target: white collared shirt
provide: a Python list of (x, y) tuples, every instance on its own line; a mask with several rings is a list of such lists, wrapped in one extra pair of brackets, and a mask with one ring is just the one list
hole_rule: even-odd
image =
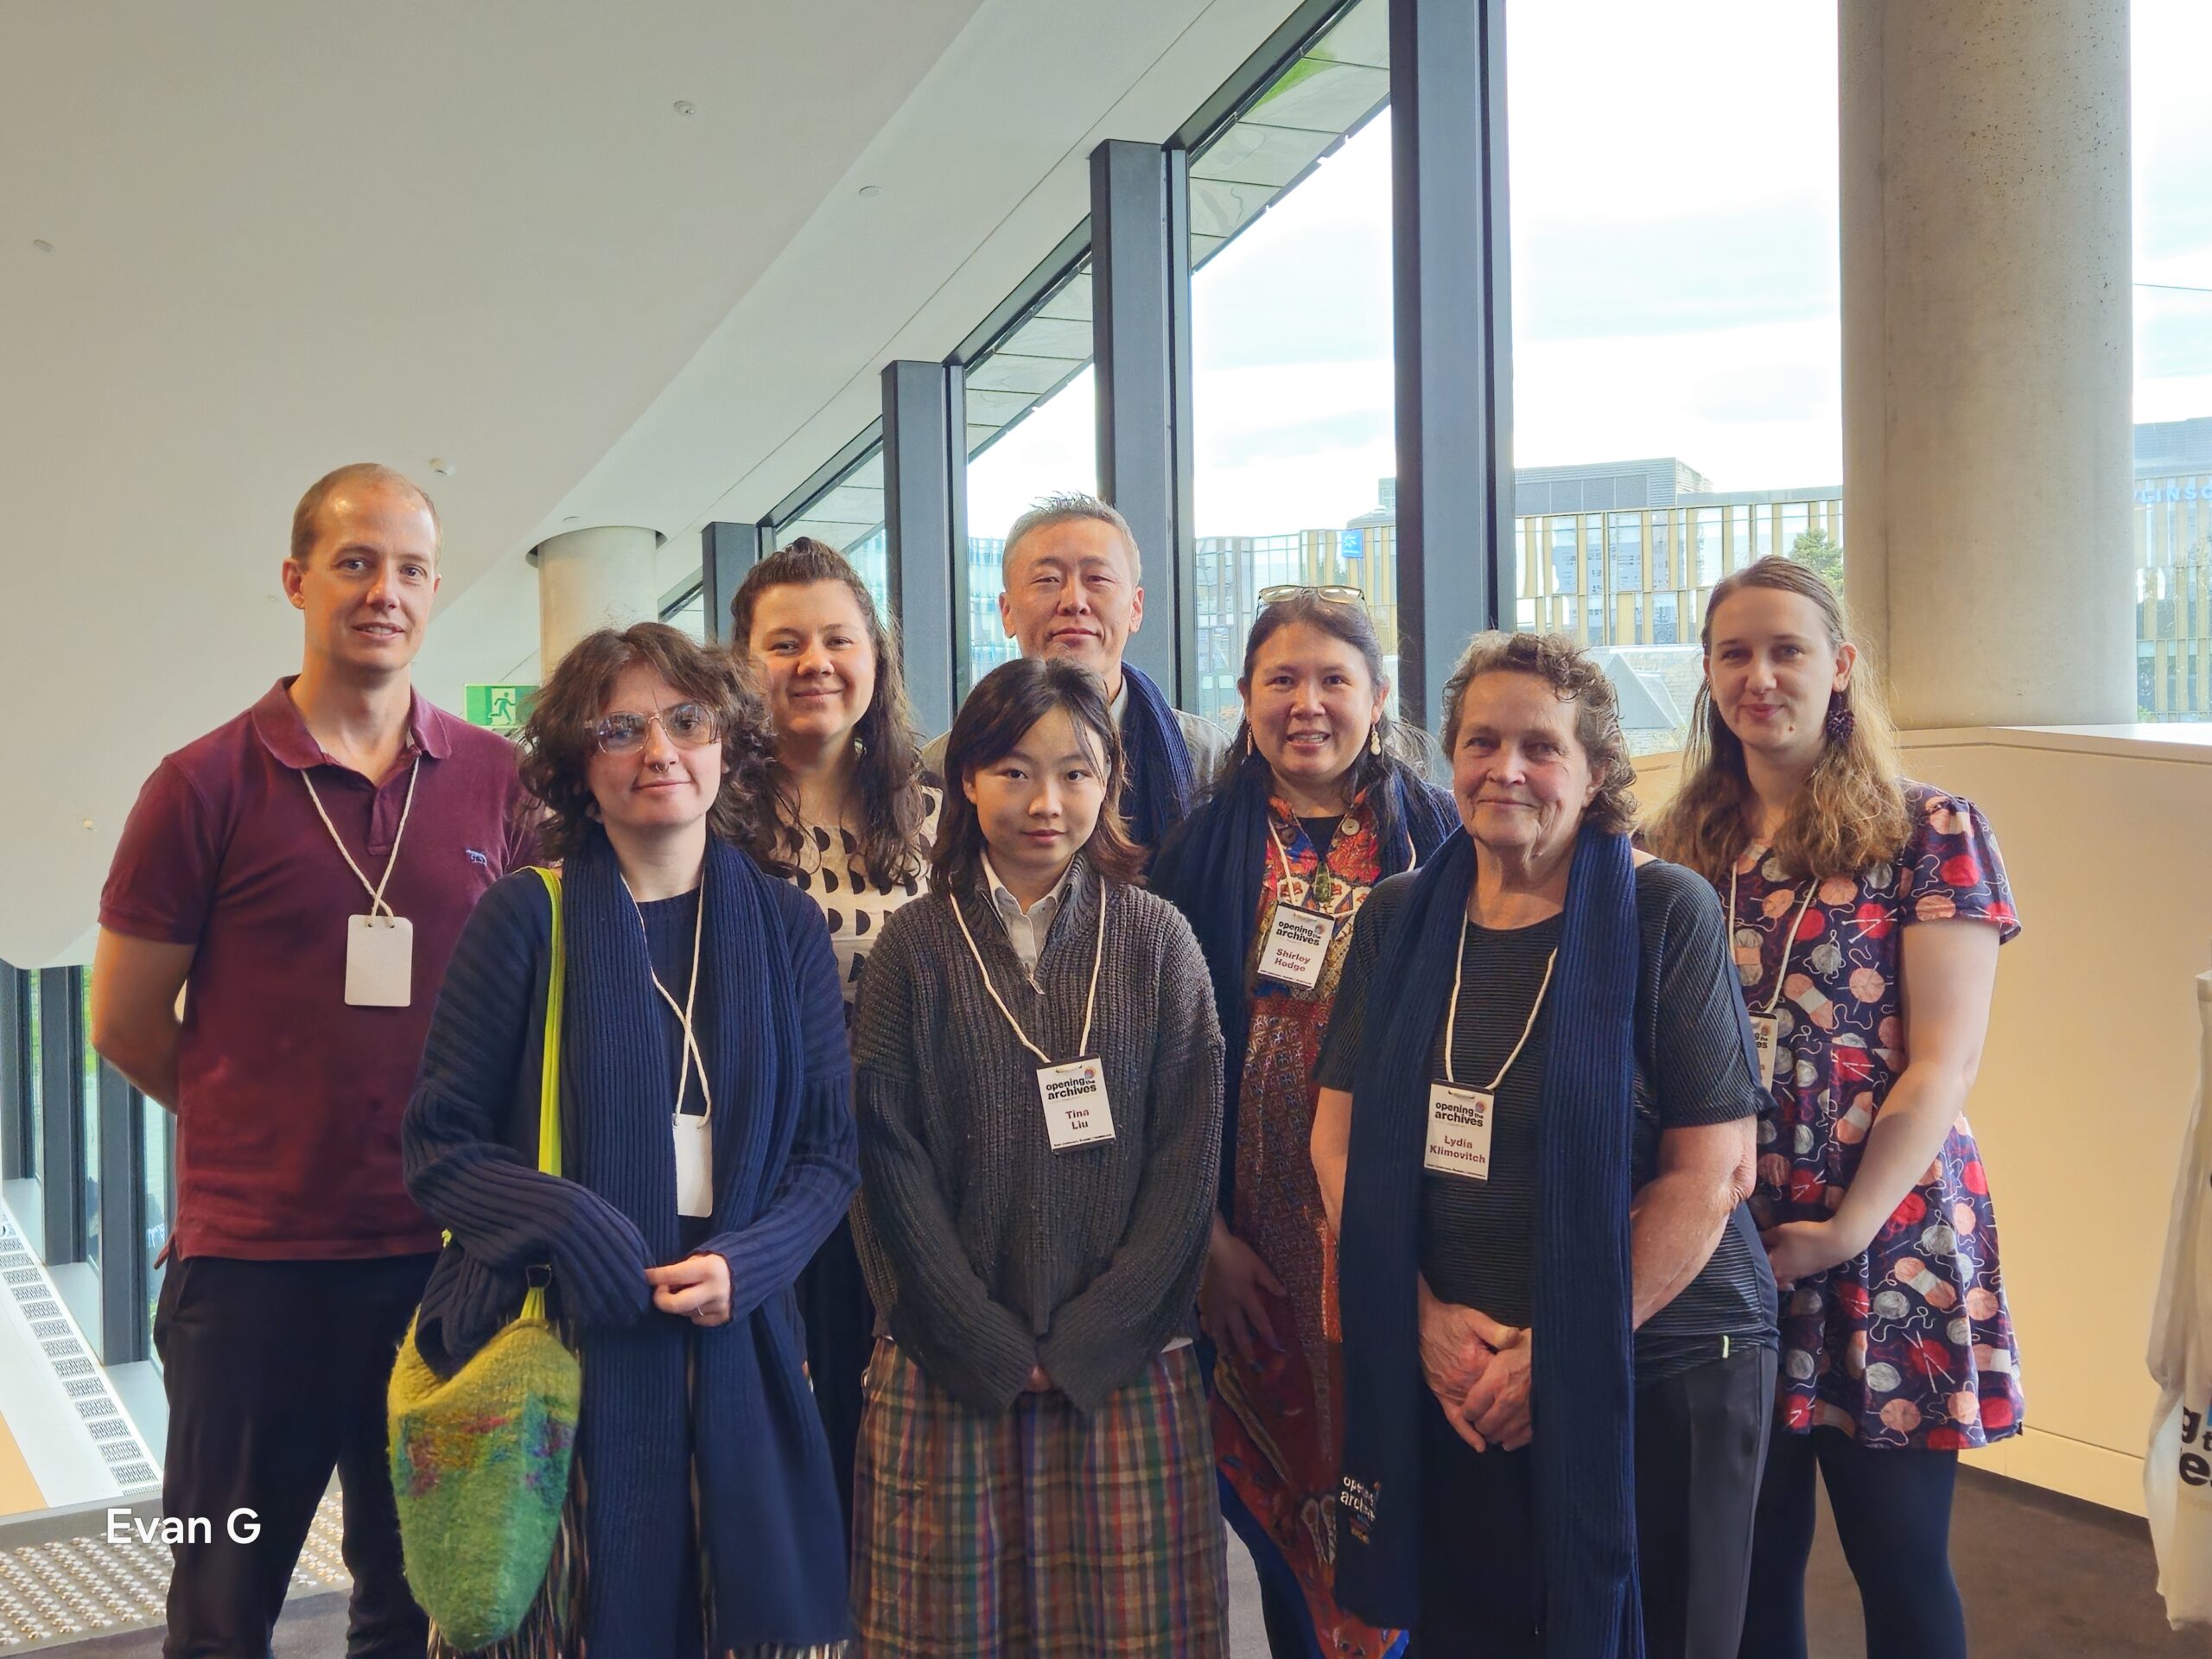
[(1000, 879), (985, 852), (981, 859), (984, 879), (993, 906), (1027, 976), (1033, 982), (1038, 961), (1052, 925), (1065, 902), (1076, 867), (1073, 860), (1054, 887), (1024, 913), (1019, 900)]

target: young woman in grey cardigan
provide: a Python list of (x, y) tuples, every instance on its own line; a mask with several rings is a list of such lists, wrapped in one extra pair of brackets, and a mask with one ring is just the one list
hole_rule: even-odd
[(1221, 1135), (1222, 1046), (1203, 957), (1180, 914), (1132, 885), (1141, 857), (1106, 804), (1119, 798), (1123, 761), (1103, 692), (1093, 677), (1066, 664), (1025, 660), (1005, 664), (976, 686), (956, 721), (947, 748), (948, 786), (929, 894), (899, 911), (874, 950), (860, 1000), (854, 1044), (864, 1194), (887, 1325), (867, 1376), (856, 1483), (854, 1605), (862, 1650), (873, 1659), (909, 1655), (1224, 1654), (1225, 1564), (1201, 1374), (1190, 1345), (1194, 1296), (1211, 1222)]

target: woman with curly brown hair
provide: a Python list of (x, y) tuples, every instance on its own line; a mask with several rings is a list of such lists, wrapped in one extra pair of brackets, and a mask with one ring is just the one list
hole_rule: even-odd
[[(495, 883), (473, 913), (440, 997), (403, 1137), (410, 1192), (450, 1235), (418, 1317), (416, 1346), (433, 1369), (454, 1370), (512, 1316), (532, 1271), (550, 1268), (549, 1304), (580, 1353), (584, 1379), (570, 1497), (583, 1543), (578, 1649), (601, 1658), (835, 1653), (847, 1637), (843, 1527), (828, 1449), (804, 1378), (793, 1281), (844, 1212), (858, 1179), (843, 1018), (829, 942), (813, 906), (734, 846), (746, 798), (766, 786), (771, 749), (760, 708), (728, 657), (651, 622), (590, 635), (569, 652), (541, 690), (524, 732), (524, 779), (547, 810), (540, 844), (562, 863), (557, 899), (529, 871)], [(555, 902), (565, 938), (562, 1175), (538, 1173), (537, 1130)]]
[[(731, 600), (732, 641), (764, 699), (774, 743), (770, 787), (747, 796), (744, 842), (768, 871), (784, 876), (819, 906), (837, 963), (849, 1022), (868, 957), (893, 913), (925, 891), (925, 861), (940, 810), (938, 791), (924, 785), (897, 634), (882, 621), (868, 588), (844, 556), (822, 542), (802, 537), (752, 568)], [(873, 1343), (876, 1312), (863, 1277), (852, 1223), (845, 1222), (822, 1247), (798, 1281), (810, 1376), (849, 1516), (861, 1387)]]
[(1696, 874), (1631, 850), (1632, 777), (1612, 689), (1592, 659), (1559, 637), (1486, 633), (1472, 642), (1444, 689), (1444, 737), (1462, 827), (1421, 868), (1377, 885), (1355, 930), (1321, 1060), (1313, 1147), (1324, 1203), (1338, 1231), (1346, 1406), (1336, 1583), (1339, 1601), (1379, 1624), (1409, 1628), (1416, 1656), (1730, 1659), (1741, 1621), (1756, 1485), (1774, 1375), (1772, 1283), (1745, 1209), (1760, 1091), (1718, 901)]

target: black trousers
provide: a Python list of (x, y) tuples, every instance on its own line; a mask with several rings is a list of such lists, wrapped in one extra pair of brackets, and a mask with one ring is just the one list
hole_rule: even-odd
[(347, 1648), (348, 1659), (422, 1659), (429, 1625), (406, 1589), (387, 1458), (385, 1395), (392, 1363), (435, 1256), (426, 1255), (356, 1262), (265, 1262), (200, 1256), (168, 1263), (153, 1331), (163, 1366), (170, 1414), (162, 1491), (166, 1516), (186, 1522), (190, 1541), (175, 1546), (164, 1659), (266, 1659), (295, 1564), (334, 1468), (342, 1485), (344, 1560), (353, 1579)]
[(1636, 1426), (1638, 1561), (1648, 1659), (1733, 1659), (1744, 1625), (1759, 1489), (1770, 1430), (1777, 1362), (1775, 1349), (1743, 1350), (1637, 1390)]
[(844, 1219), (823, 1244), (800, 1275), (796, 1289), (805, 1333), (809, 1379), (828, 1443), (849, 1542), (852, 1525), (856, 1449), (861, 1412), (863, 1376), (874, 1350), (875, 1314), (859, 1263), (849, 1219)]
[[(1640, 1389), (1637, 1396), (1637, 1497), (1640, 1579), (1649, 1659), (1730, 1659), (1742, 1626), (1762, 1461), (1772, 1408), (1777, 1357), (1771, 1350), (1745, 1350)], [(1536, 1554), (1532, 1461), (1529, 1451), (1475, 1452), (1457, 1437), (1432, 1399), (1424, 1395), (1424, 1538), (1422, 1618), (1409, 1643), (1409, 1659), (1537, 1659), (1542, 1655), (1542, 1573)]]
[(1458, 1436), (1425, 1388), (1421, 1396), (1423, 1441), (1421, 1620), (1410, 1635), (1408, 1659), (1541, 1659), (1542, 1580), (1536, 1555), (1532, 1455), (1529, 1450), (1476, 1452)]
[(1967, 1659), (1962, 1605), (1948, 1562), (1948, 1542), (1957, 1464), (1955, 1452), (1868, 1447), (1839, 1429), (1816, 1428), (1807, 1433), (1777, 1433), (1771, 1440), (1759, 1503), (1752, 1591), (1740, 1650), (1743, 1659), (1805, 1659), (1808, 1650), (1803, 1580), (1815, 1532), (1815, 1480), (1825, 1482), (1841, 1547), (1861, 1593), (1866, 1652), (1884, 1659)]

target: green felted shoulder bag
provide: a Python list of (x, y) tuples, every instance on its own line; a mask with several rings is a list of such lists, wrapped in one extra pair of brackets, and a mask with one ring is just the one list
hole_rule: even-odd
[[(434, 1624), (432, 1655), (492, 1652), (506, 1659), (557, 1655), (566, 1648), (581, 1575), (580, 1543), (563, 1525), (580, 1403), (581, 1365), (544, 1315), (544, 1269), (533, 1269), (519, 1315), (449, 1378), (441, 1378), (423, 1358), (411, 1325), (397, 1358), (387, 1395), (391, 1470), (410, 1588)], [(564, 971), (560, 876), (539, 867), (553, 912), (538, 1130), (538, 1169), (549, 1175), (562, 1173), (559, 1063)]]

